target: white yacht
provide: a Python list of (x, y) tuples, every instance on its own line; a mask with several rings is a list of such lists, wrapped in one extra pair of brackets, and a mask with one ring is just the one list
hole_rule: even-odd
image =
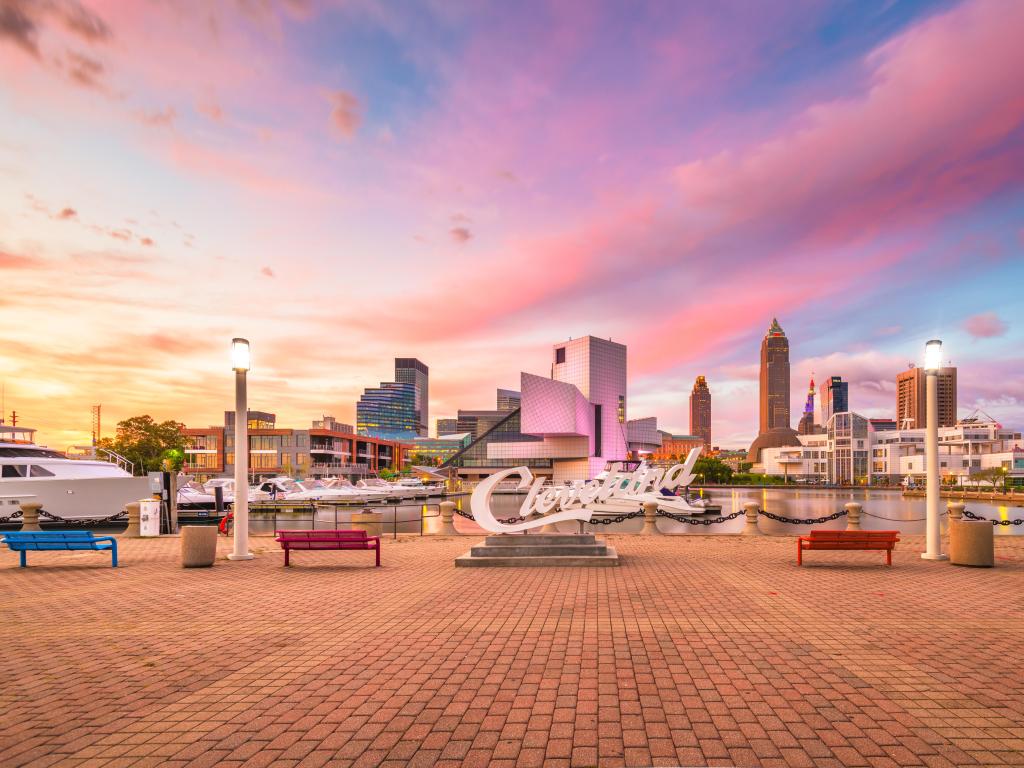
[(390, 499), (403, 500), (414, 499), (416, 495), (416, 489), (385, 481), (377, 477), (368, 477), (358, 481), (355, 487), (362, 489), (368, 489), (382, 492)]
[(298, 500), (348, 502), (358, 504), (364, 504), (371, 500), (378, 501), (383, 500), (383, 494), (365, 489), (338, 487), (330, 488), (320, 481), (313, 479), (297, 482), (289, 477), (274, 477), (259, 484), (257, 490), (267, 493), (272, 499), (293, 501)]
[(148, 477), (133, 477), (131, 463), (113, 454), (107, 454), (111, 460), (70, 458), (66, 453), (18, 440), (19, 436), (35, 432), (26, 428), (2, 426), (0, 433), (0, 517), (8, 517), (18, 510), (21, 501), (41, 503), (41, 510), (64, 520), (74, 520), (104, 518), (120, 513), (127, 503), (151, 497)]
[(414, 498), (425, 498), (431, 496), (439, 496), (445, 494), (445, 489), (443, 484), (439, 483), (426, 484), (421, 480), (417, 478), (402, 478), (398, 481), (397, 485), (403, 488), (411, 489), (414, 493)]

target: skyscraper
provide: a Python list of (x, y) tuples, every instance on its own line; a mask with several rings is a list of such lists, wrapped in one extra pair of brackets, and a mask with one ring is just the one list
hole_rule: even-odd
[(436, 420), (436, 430), (438, 436), (454, 434), (458, 432), (458, 422), (456, 418), (440, 418)]
[(760, 425), (759, 434), (778, 428), (790, 429), (790, 378), (789, 345), (787, 337), (775, 318), (762, 341), (760, 360)]
[(521, 392), (499, 388), (497, 391), (496, 403), (498, 411), (505, 412), (515, 410), (521, 406)]
[(428, 436), (428, 417), (429, 397), (428, 380), (429, 368), (416, 358), (395, 358), (395, 382), (411, 384), (415, 387), (415, 409), (416, 433), (424, 437)]
[[(898, 429), (926, 427), (926, 370), (912, 366), (908, 370), (898, 374), (896, 378), (896, 408)], [(954, 427), (957, 422), (957, 369), (953, 367), (939, 368), (937, 382), (938, 406), (938, 427)]]
[(402, 382), (382, 382), (379, 388), (366, 388), (356, 407), (357, 427), (357, 434), (393, 440), (409, 439), (417, 434), (417, 427), (415, 403), (416, 390), (413, 384)]
[(836, 413), (846, 412), (850, 411), (848, 393), (848, 382), (844, 382), (840, 376), (832, 376), (822, 382), (820, 395), (822, 414), (821, 425), (827, 425), (830, 418)]
[(803, 414), (798, 425), (798, 433), (802, 435), (809, 435), (815, 433), (815, 424), (814, 422), (815, 408), (814, 402), (815, 398), (815, 383), (812, 375), (809, 386), (807, 398)]
[(696, 379), (690, 397), (690, 433), (702, 438), (706, 449), (711, 449), (711, 394), (704, 375), (699, 375)]

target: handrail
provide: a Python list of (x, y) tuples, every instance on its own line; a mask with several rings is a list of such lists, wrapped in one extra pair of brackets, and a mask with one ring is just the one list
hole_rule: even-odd
[[(393, 539), (397, 540), (398, 524), (420, 521), (420, 536), (425, 535), (424, 522), (426, 518), (440, 517), (440, 504), (417, 503), (369, 506), (365, 506), (354, 510), (352, 505), (347, 503), (319, 500), (310, 500), (306, 503), (300, 504), (284, 501), (260, 501), (250, 503), (249, 511), (256, 513), (269, 510), (273, 512), (273, 524), (276, 531), (278, 520), (278, 509), (310, 510), (310, 517), (302, 519), (302, 523), (308, 519), (312, 530), (316, 530), (317, 512), (322, 508), (330, 508), (334, 513), (334, 528), (338, 527), (338, 509), (351, 512), (366, 510), (373, 511), (391, 509), (394, 513), (392, 522), (393, 530)], [(421, 511), (416, 518), (398, 519), (398, 509), (416, 506)], [(428, 513), (433, 508), (433, 514)]]

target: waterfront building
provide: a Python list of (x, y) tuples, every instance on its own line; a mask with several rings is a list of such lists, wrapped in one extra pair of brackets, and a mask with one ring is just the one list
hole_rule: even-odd
[(429, 382), (429, 368), (416, 358), (395, 358), (395, 382), (413, 385), (415, 394), (414, 399), (414, 405), (415, 433), (421, 436), (428, 436)]
[(790, 427), (790, 367), (788, 338), (775, 318), (762, 341), (760, 357), (760, 423), (759, 434), (764, 434), (770, 430)]
[(840, 376), (832, 376), (822, 381), (820, 396), (822, 415), (820, 424), (827, 425), (833, 414), (849, 411), (848, 382), (844, 382)]
[[(312, 422), (309, 429), (280, 428), (276, 423), (276, 416), (272, 413), (249, 411), (249, 466), (252, 479), (283, 474), (298, 478), (336, 476), (358, 478), (385, 468), (399, 471), (405, 466), (408, 445), (400, 442), (355, 434), (350, 425), (341, 424), (328, 415)], [(226, 412), (225, 425), (205, 428), (187, 428), (183, 430), (188, 442), (185, 452), (184, 472), (200, 480), (223, 476), (233, 477), (235, 458), (233, 412)]]
[[(896, 378), (896, 416), (897, 426), (901, 429), (926, 428), (926, 374), (925, 369), (911, 365), (909, 369), (898, 374)], [(938, 427), (947, 427), (955, 425), (957, 421), (957, 369), (953, 367), (944, 367), (939, 369), (937, 376), (938, 410)]]
[(506, 412), (514, 410), (521, 406), (521, 392), (499, 388), (497, 391), (496, 403), (498, 411)]
[[(458, 467), (460, 476), (477, 479), (505, 467), (526, 465), (537, 474), (551, 476), (557, 482), (591, 478), (603, 471), (607, 462), (626, 460), (628, 453), (626, 418), (626, 347), (610, 340), (588, 336), (553, 345), (550, 378), (522, 372), (521, 377), (521, 404), (519, 409), (503, 413), (502, 418), (485, 429), (479, 429), (470, 445), (447, 461), (445, 465)], [(460, 432), (462, 428), (464, 412), (460, 412)]]
[(465, 410), (459, 409), (456, 421), (455, 433), (469, 433), (473, 439), (477, 439), (490, 430), (500, 422), (507, 418), (509, 412), (494, 410)]
[(897, 429), (898, 425), (896, 419), (880, 418), (869, 418), (869, 428), (873, 431), (877, 432), (886, 431), (892, 431)]
[(815, 415), (815, 383), (812, 375), (810, 382), (805, 408), (797, 429), (798, 434), (804, 435), (809, 434), (813, 434), (816, 432)]
[[(925, 480), (925, 428), (873, 430), (869, 421), (858, 414), (846, 412), (832, 415), (824, 435), (800, 435), (800, 445), (764, 449), (762, 462), (754, 470), (800, 482), (871, 485), (898, 485), (908, 479), (922, 485)], [(944, 482), (965, 485), (979, 484), (978, 474), (995, 468), (1004, 469), (1010, 485), (1024, 485), (1024, 445), (1019, 431), (1005, 428), (990, 419), (963, 419), (953, 426), (939, 428), (939, 468)]]
[(684, 460), (693, 448), (699, 447), (707, 451), (710, 447), (701, 435), (683, 434), (674, 434), (664, 431), (660, 432), (661, 440), (660, 446), (651, 456), (653, 460), (666, 462)]
[(712, 444), (711, 433), (711, 394), (704, 375), (699, 375), (696, 379), (690, 397), (690, 433), (701, 437), (705, 446), (710, 449)]
[(410, 439), (418, 434), (419, 425), (416, 414), (416, 389), (414, 384), (405, 382), (382, 382), (379, 387), (365, 389), (356, 407), (357, 434), (392, 440)]
[(458, 422), (457, 418), (440, 418), (436, 420), (436, 436), (439, 437), (458, 433)]
[(658, 429), (656, 417), (647, 417), (627, 421), (627, 435), (628, 451), (631, 457), (636, 458), (657, 453), (661, 449), (663, 433)]
[(438, 438), (416, 437), (408, 441), (408, 452), (410, 463), (417, 465), (438, 466), (466, 447), (471, 442), (471, 435), (465, 433), (461, 434), (448, 434)]

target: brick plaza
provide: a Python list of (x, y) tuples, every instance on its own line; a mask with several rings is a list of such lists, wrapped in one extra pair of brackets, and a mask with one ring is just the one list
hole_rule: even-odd
[(470, 536), (384, 539), (382, 569), (372, 568), (372, 552), (299, 552), (288, 570), (272, 538), (252, 538), (256, 560), (181, 570), (176, 538), (122, 541), (120, 569), (97, 553), (30, 553), (28, 570), (19, 570), (15, 553), (0, 551), (0, 766), (520, 766), (913, 766), (1024, 765), (1024, 538), (997, 536), (995, 569), (971, 569), (919, 560), (923, 537), (904, 536), (889, 570), (879, 552), (812, 552), (798, 569), (792, 537), (608, 536), (624, 560), (618, 569), (455, 569), (452, 561), (478, 539)]

